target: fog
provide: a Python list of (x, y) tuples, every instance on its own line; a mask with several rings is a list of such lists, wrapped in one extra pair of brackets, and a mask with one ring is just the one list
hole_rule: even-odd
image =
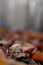
[(11, 31), (16, 30), (21, 30), (28, 29), (32, 29), (36, 30), (43, 31), (43, 0), (0, 0), (0, 27), (2, 27)]

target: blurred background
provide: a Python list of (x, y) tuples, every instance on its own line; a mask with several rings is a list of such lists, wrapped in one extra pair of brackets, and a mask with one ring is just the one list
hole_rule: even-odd
[(43, 0), (0, 0), (0, 27), (4, 28), (11, 31), (15, 30), (19, 30), (32, 29), (34, 30), (43, 31)]

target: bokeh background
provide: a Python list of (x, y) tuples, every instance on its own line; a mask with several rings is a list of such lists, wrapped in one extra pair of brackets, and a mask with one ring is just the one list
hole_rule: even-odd
[(19, 30), (32, 29), (34, 30), (43, 31), (43, 0), (0, 0), (0, 27), (7, 29), (11, 31), (15, 30)]

